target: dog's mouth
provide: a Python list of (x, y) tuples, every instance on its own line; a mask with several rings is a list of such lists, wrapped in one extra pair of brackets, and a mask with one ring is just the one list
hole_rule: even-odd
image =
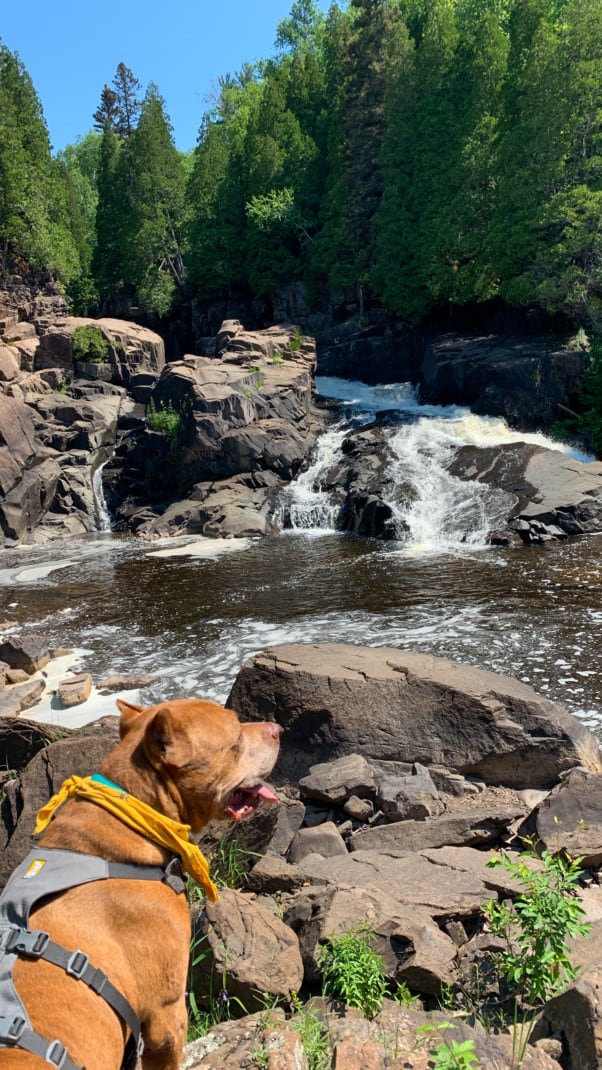
[(278, 798), (269, 788), (261, 783), (251, 787), (240, 787), (234, 790), (227, 798), (224, 805), (224, 812), (235, 820), (240, 820), (254, 812), (262, 801), (271, 804), (278, 803)]

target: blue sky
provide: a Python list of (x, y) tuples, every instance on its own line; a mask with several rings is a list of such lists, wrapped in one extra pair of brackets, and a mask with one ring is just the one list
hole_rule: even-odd
[[(183, 150), (193, 149), (208, 94), (220, 75), (236, 72), (243, 64), (273, 55), (277, 23), (289, 15), (293, 0), (180, 0), (174, 5), (156, 0), (103, 0), (102, 4), (81, 0), (31, 0), (27, 5), (5, 4), (0, 20), (0, 38), (5, 46), (18, 53), (32, 80), (42, 105), (53, 148), (57, 152), (92, 128), (92, 116), (98, 105), (103, 84), (111, 84), (118, 62), (125, 62), (145, 88), (151, 80), (157, 84), (173, 126), (176, 145)], [(317, 0), (320, 8), (327, 12), (331, 0)]]

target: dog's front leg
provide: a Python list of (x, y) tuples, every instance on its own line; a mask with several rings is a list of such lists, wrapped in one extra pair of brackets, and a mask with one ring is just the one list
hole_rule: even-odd
[(142, 1070), (178, 1070), (186, 1037), (188, 1022), (185, 1001), (183, 1000), (177, 1003), (158, 1008), (153, 1014), (152, 1018), (143, 1023), (142, 1032), (144, 1047), (142, 1058)]

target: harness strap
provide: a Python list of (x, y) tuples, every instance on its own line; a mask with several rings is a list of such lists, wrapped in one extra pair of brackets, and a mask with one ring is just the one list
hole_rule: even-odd
[[(134, 1056), (141, 1054), (142, 1045), (141, 1036), (141, 1023), (131, 1005), (111, 982), (103, 971), (92, 966), (86, 953), (80, 950), (71, 952), (49, 939), (48, 933), (38, 930), (13, 930), (10, 934), (5, 946), (6, 951), (30, 958), (43, 959), (63, 969), (68, 975), (80, 980), (105, 1000), (129, 1027), (131, 1034), (131, 1044), (126, 1045), (126, 1066)], [(17, 1046), (22, 1046), (20, 1039)]]
[(57, 1070), (82, 1070), (68, 1058), (66, 1047), (57, 1040), (49, 1042), (27, 1027), (27, 1023), (22, 1017), (16, 1016), (12, 1018), (0, 1016), (0, 1042), (8, 1047), (18, 1048), (29, 1052), (41, 1058)]

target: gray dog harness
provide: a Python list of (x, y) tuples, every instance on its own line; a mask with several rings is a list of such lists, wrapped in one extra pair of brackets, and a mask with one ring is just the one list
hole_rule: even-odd
[(33, 849), (13, 873), (0, 897), (0, 1047), (19, 1048), (37, 1055), (58, 1070), (83, 1070), (70, 1060), (65, 1046), (58, 1040), (47, 1040), (33, 1030), (29, 1017), (14, 985), (13, 968), (17, 957), (47, 960), (89, 987), (107, 1002), (126, 1024), (130, 1031), (121, 1070), (132, 1070), (142, 1049), (141, 1024), (134, 1010), (125, 998), (111, 983), (104, 972), (91, 964), (87, 954), (80, 950), (70, 951), (50, 940), (48, 932), (29, 930), (29, 912), (42, 899), (83, 884), (111, 878), (157, 880), (167, 884), (179, 895), (185, 888), (179, 859), (172, 860), (166, 868), (109, 862), (99, 857), (65, 850), (38, 848)]

